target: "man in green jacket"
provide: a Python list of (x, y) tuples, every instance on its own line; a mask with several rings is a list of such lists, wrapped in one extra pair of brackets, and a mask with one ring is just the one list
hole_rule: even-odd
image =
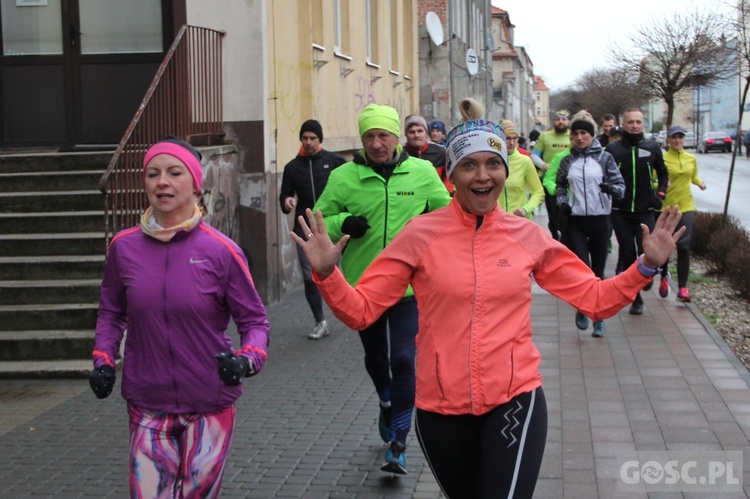
[[(315, 206), (323, 215), (331, 240), (336, 241), (346, 234), (351, 236), (341, 260), (341, 269), (348, 282), (355, 286), (366, 268), (400, 231), (409, 220), (419, 215), (448, 205), (451, 199), (436, 170), (430, 162), (409, 155), (400, 144), (400, 117), (393, 107), (370, 104), (360, 114), (358, 123), (363, 149), (356, 153), (353, 160), (332, 171), (326, 187)], [(415, 376), (415, 338), (418, 328), (417, 305), (410, 287), (403, 299), (384, 313), (373, 325), (359, 333), (365, 353), (365, 367), (374, 384), (380, 400), (379, 430), (381, 438), (389, 444), (382, 470), (406, 475), (405, 453), (406, 438), (410, 429), (414, 404)]]

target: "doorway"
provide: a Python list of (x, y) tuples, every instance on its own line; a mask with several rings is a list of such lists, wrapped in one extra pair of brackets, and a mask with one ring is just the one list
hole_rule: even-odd
[(151, 82), (173, 37), (172, 18), (172, 0), (0, 0), (0, 55), (0, 147), (56, 147), (64, 150), (115, 147), (127, 128)]

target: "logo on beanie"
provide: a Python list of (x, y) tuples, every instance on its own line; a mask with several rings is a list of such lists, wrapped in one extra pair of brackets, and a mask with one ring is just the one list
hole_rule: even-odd
[(489, 147), (499, 152), (502, 152), (502, 143), (494, 137), (490, 137), (487, 139), (487, 143)]

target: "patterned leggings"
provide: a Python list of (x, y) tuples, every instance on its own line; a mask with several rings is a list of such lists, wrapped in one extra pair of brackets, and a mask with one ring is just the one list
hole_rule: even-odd
[(128, 410), (130, 421), (130, 489), (132, 498), (215, 498), (219, 495), (224, 467), (232, 438), (236, 411), (234, 405), (212, 413), (180, 413), (152, 412), (130, 404)]

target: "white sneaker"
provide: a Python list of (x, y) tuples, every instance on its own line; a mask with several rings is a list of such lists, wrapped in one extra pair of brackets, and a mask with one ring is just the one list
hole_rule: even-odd
[(317, 323), (310, 334), (308, 335), (308, 339), (320, 339), (330, 334), (327, 324), (326, 320)]

